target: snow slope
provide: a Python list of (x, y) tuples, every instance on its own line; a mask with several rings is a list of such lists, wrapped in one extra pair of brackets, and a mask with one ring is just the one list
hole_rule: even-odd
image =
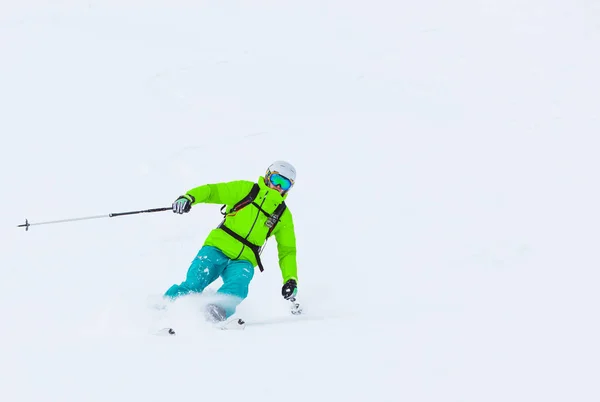
[[(600, 225), (598, 175), (600, 88), (600, 8), (596, 1), (371, 1), (237, 2), (25, 0), (0, 4), (0, 176), (2, 184), (0, 278), (0, 400), (5, 401), (162, 401), (166, 400), (275, 401), (600, 401), (598, 297)], [(299, 298), (307, 314), (295, 321), (280, 296), (281, 282), (274, 243), (265, 250), (266, 273), (256, 275), (238, 313), (252, 325), (239, 332), (213, 331), (198, 320), (198, 299), (181, 300), (169, 319), (180, 328), (180, 336), (169, 338), (147, 335), (159, 323), (148, 306), (173, 283), (180, 282), (208, 231), (219, 223), (218, 206), (197, 206), (189, 215), (175, 216), (171, 212), (16, 229), (27, 218), (33, 222), (167, 206), (181, 193), (198, 184), (237, 179), (255, 180), (274, 159), (288, 159), (298, 167), (298, 181), (287, 202), (295, 216), (298, 240)]]

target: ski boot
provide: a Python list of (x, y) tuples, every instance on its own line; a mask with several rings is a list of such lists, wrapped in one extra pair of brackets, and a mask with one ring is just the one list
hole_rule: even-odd
[(242, 319), (233, 319), (226, 322), (226, 314), (225, 309), (221, 307), (213, 304), (206, 305), (205, 314), (205, 318), (217, 328), (224, 330), (240, 330), (245, 328), (246, 324)]
[(221, 322), (226, 320), (226, 314), (225, 309), (221, 307), (214, 304), (208, 304), (205, 309), (205, 317), (208, 322), (212, 323), (216, 323)]

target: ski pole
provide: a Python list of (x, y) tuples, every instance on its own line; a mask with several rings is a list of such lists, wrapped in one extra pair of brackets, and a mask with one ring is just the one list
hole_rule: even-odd
[(60, 220), (48, 221), (44, 222), (30, 223), (26, 218), (25, 224), (18, 225), (17, 227), (25, 227), (25, 230), (28, 231), (29, 227), (37, 225), (52, 224), (77, 221), (86, 220), (105, 218), (109, 218), (121, 216), (131, 215), (143, 213), (151, 213), (172, 210), (172, 207), (165, 207), (161, 208), (158, 208), (126, 212), (111, 213), (104, 215), (91, 216), (87, 217), (73, 218)]
[(292, 303), (290, 307), (292, 309), (290, 310), (293, 315), (298, 315), (302, 314), (302, 308), (300, 305), (297, 301), (295, 297), (291, 297), (293, 298), (287, 299)]

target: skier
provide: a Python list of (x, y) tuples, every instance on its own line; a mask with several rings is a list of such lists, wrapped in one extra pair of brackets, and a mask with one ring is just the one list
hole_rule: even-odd
[(207, 319), (212, 322), (224, 321), (236, 312), (236, 307), (248, 296), (248, 288), (256, 266), (263, 270), (260, 253), (268, 238), (273, 234), (277, 242), (279, 264), (283, 279), (281, 294), (287, 300), (294, 300), (297, 290), (296, 240), (292, 215), (284, 202), (296, 179), (296, 170), (290, 163), (283, 161), (275, 161), (268, 169), (264, 177), (260, 176), (256, 184), (246, 180), (204, 185), (194, 188), (177, 198), (172, 205), (173, 212), (180, 214), (189, 212), (192, 206), (200, 203), (225, 204), (221, 209), (224, 219), (222, 223), (210, 233), (188, 269), (186, 279), (179, 285), (175, 284), (168, 289), (164, 296), (171, 300), (192, 293), (200, 293), (220, 276), (224, 283), (217, 291), (217, 301), (206, 306), (205, 313)]

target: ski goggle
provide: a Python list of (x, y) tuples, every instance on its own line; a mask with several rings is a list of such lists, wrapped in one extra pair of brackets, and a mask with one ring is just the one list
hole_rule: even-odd
[(287, 191), (292, 187), (293, 183), (292, 181), (285, 177), (277, 173), (272, 173), (269, 177), (269, 181), (275, 186), (280, 186), (281, 190)]

